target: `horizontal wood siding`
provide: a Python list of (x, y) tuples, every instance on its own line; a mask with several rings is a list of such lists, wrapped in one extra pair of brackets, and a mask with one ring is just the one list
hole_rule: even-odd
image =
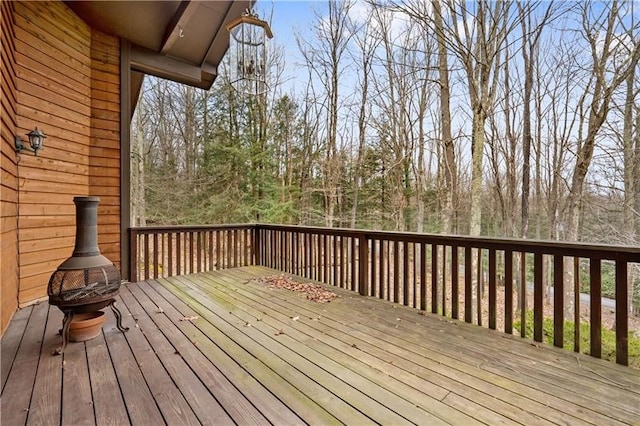
[(15, 72), (15, 59), (14, 48), (15, 40), (13, 18), (14, 2), (1, 2), (0, 35), (1, 51), (1, 92), (0, 96), (1, 108), (0, 116), (1, 146), (1, 167), (0, 190), (1, 195), (0, 244), (1, 273), (0, 288), (0, 334), (4, 333), (17, 307), (18, 279), (18, 242), (17, 219), (18, 213), (17, 172), (16, 156), (14, 150), (14, 135), (16, 126), (15, 107), (16, 103)]
[(19, 301), (21, 305), (46, 296), (48, 279), (57, 266), (72, 253), (75, 234), (75, 209), (73, 201), (74, 196), (98, 195), (101, 199), (99, 210), (99, 245), (104, 254), (119, 266), (119, 211), (120, 207), (119, 184), (119, 39), (94, 31), (61, 2), (13, 2), (15, 26), (16, 96), (15, 105), (17, 134), (25, 134), (37, 126), (47, 135), (44, 147), (35, 157), (30, 151), (20, 155), (17, 171), (18, 199)]
[(88, 186), (91, 100), (91, 30), (61, 2), (15, 2), (17, 81), (17, 117), (18, 133), (25, 134), (36, 126), (47, 135), (44, 147), (36, 156), (29, 152), (21, 154), (19, 166), (20, 196), (19, 204), (20, 286), (19, 302), (23, 304), (46, 296), (46, 287), (50, 275), (61, 262), (72, 253), (75, 234), (73, 196), (90, 194)]
[(101, 197), (98, 213), (99, 245), (102, 253), (120, 268), (120, 154), (120, 67), (119, 58), (120, 52), (119, 39), (94, 30), (92, 30), (91, 59), (91, 137), (89, 167), (89, 178), (90, 194)]

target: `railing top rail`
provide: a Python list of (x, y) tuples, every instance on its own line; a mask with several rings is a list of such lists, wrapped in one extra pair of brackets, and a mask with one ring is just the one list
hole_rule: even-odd
[(488, 237), (484, 236), (473, 236), (436, 234), (409, 232), (369, 230), (344, 228), (331, 228), (311, 226), (245, 223), (245, 224), (187, 225), (132, 227), (128, 229), (137, 234), (149, 234), (167, 232), (185, 232), (233, 229), (260, 229), (322, 234), (359, 238), (363, 237), (373, 239), (444, 245), (458, 247), (469, 247), (486, 249), (509, 250), (516, 252), (521, 252), (584, 257), (598, 259), (619, 260), (640, 263), (640, 246), (628, 246), (542, 240)]
[(614, 245), (527, 239), (503, 238), (480, 236), (475, 237), (469, 236), (390, 231), (383, 231), (341, 228), (329, 228), (308, 226), (288, 225), (257, 224), (257, 228), (312, 233), (357, 237), (363, 236), (374, 239), (434, 244), (463, 247), (469, 247), (504, 250), (508, 249), (517, 252), (524, 252), (550, 254), (562, 254), (568, 256), (573, 256), (615, 260), (623, 260), (631, 262), (640, 262), (640, 246), (626, 246)]
[(169, 232), (179, 232), (215, 230), (232, 229), (252, 229), (257, 226), (254, 224), (217, 224), (213, 225), (168, 225), (156, 226), (134, 227), (130, 227), (129, 230), (139, 234)]

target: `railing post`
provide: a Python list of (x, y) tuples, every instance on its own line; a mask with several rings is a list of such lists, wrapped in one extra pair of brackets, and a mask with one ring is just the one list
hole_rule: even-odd
[(261, 257), (261, 246), (260, 225), (255, 225), (253, 229), (254, 230), (253, 237), (253, 253), (252, 253), (254, 261), (254, 265), (262, 266)]
[(130, 250), (128, 262), (129, 262), (129, 273), (128, 282), (134, 282), (138, 281), (137, 276), (137, 262), (138, 264), (137, 255), (138, 251), (137, 242), (138, 234), (137, 230), (129, 228), (129, 236)]
[(368, 294), (367, 290), (368, 286), (368, 266), (368, 241), (366, 237), (366, 234), (362, 234), (359, 238), (359, 294), (363, 296), (369, 295)]

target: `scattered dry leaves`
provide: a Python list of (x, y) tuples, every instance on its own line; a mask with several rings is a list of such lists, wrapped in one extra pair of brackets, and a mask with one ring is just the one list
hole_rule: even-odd
[(284, 275), (274, 275), (272, 276), (265, 276), (254, 279), (255, 282), (267, 284), (269, 288), (275, 288), (298, 292), (305, 293), (308, 300), (320, 303), (328, 303), (339, 296), (331, 291), (325, 290), (322, 286), (315, 284), (296, 282), (289, 277)]

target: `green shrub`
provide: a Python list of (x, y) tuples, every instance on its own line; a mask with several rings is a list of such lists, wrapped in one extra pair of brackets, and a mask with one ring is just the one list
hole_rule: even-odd
[[(616, 356), (616, 335), (614, 331), (608, 329), (602, 328), (601, 337), (602, 347), (601, 351), (603, 359), (615, 362)], [(629, 366), (640, 370), (640, 336), (635, 336), (633, 332), (629, 332)], [(590, 325), (587, 323), (580, 323), (580, 353), (590, 354)], [(570, 321), (564, 321), (564, 350), (573, 351), (574, 345), (574, 323)], [(553, 339), (554, 329), (553, 320), (549, 318), (544, 318), (543, 323), (543, 342), (553, 346)], [(533, 311), (529, 310), (526, 316), (526, 338), (533, 339)], [(514, 327), (520, 334), (520, 320), (514, 322)]]

